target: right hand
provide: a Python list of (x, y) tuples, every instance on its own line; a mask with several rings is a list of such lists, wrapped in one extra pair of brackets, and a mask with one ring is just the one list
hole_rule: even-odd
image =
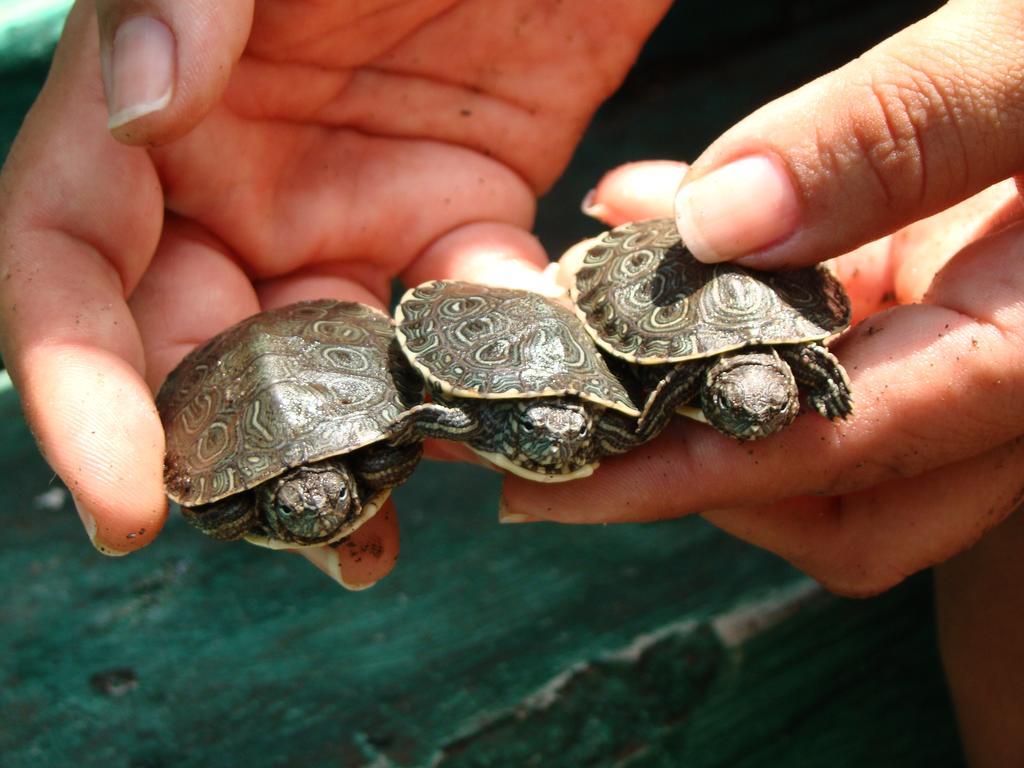
[(838, 270), (864, 320), (833, 345), (852, 379), (855, 413), (838, 425), (808, 414), (767, 440), (743, 444), (679, 419), (659, 439), (623, 457), (611, 458), (592, 478), (543, 490), (509, 478), (504, 493), (505, 514), (566, 522), (605, 523), (661, 519), (699, 513), (721, 528), (785, 558), (830, 588), (845, 594), (875, 594), (966, 549), (1013, 511), (1024, 496), (1024, 329), (1023, 206), (1012, 176), (1024, 168), (1024, 5), (1018, 0), (955, 0), (852, 62), (757, 110), (716, 140), (686, 172), (670, 164), (636, 165), (614, 171), (597, 187), (591, 209), (607, 223), (675, 214), (683, 240), (702, 262), (733, 260), (760, 268), (794, 267), (838, 257)]

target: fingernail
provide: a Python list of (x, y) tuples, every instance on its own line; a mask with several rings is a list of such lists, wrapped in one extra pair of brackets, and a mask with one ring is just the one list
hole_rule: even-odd
[(607, 207), (600, 203), (595, 203), (597, 190), (593, 187), (584, 197), (580, 208), (582, 213), (587, 216), (598, 220), (603, 221), (608, 211)]
[(767, 156), (751, 156), (730, 163), (691, 183), (682, 185), (674, 201), (677, 225), (684, 241), (696, 258), (706, 262), (717, 262), (749, 254), (772, 244), (788, 236), (796, 229), (799, 218), (799, 201), (791, 180), (780, 162)]
[(129, 554), (129, 551), (122, 551), (113, 549), (97, 541), (97, 526), (94, 518), (91, 513), (72, 497), (73, 503), (87, 534), (88, 538), (95, 549), (102, 554), (109, 557), (121, 557)]
[(104, 56), (110, 60), (103, 67), (109, 114), (108, 128), (112, 130), (165, 107), (172, 97), (175, 69), (176, 43), (170, 28), (162, 22), (150, 16), (135, 16), (124, 21), (115, 33), (112, 50)]
[(509, 511), (505, 497), (500, 497), (498, 507), (498, 520), (499, 524), (517, 524), (533, 522), (539, 522), (539, 518), (523, 513), (517, 513)]
[(323, 573), (347, 590), (352, 591), (361, 591), (371, 587), (377, 582), (363, 583), (355, 583), (345, 578), (341, 565), (341, 556), (337, 550), (329, 546), (319, 546), (295, 550)]

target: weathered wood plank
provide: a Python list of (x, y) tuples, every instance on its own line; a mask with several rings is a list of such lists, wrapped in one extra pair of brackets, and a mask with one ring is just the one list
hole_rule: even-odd
[[(65, 498), (59, 506), (51, 474), (35, 455), (9, 390), (0, 396), (3, 545), (5, 599), (0, 610), (4, 686), (0, 690), (0, 751), (9, 765), (74, 762), (79, 765), (335, 764), (340, 765), (849, 765), (956, 766), (956, 743), (935, 660), (926, 583), (916, 583), (874, 602), (807, 599), (807, 581), (786, 566), (693, 520), (646, 526), (581, 529), (539, 525), (497, 526), (494, 519), (495, 477), (467, 467), (429, 466), (398, 494), (404, 531), (403, 558), (392, 577), (366, 593), (342, 593), (297, 559), (206, 540), (175, 517), (155, 546), (133, 557), (110, 561), (88, 549)], [(735, 605), (781, 593), (796, 613), (775, 627), (743, 637), (744, 618), (773, 617), (772, 605), (736, 614)]]

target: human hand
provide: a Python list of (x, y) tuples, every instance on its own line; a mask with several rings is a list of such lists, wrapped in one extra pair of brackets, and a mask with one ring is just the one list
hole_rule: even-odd
[[(249, 314), (305, 298), (336, 297), (385, 307), (393, 276), (412, 284), (439, 276), (524, 286), (536, 284), (548, 258), (530, 233), (536, 198), (560, 173), (595, 108), (619, 84), (641, 44), (668, 6), (667, 0), (546, 3), (523, 0), (298, 4), (284, 0), (146, 0), (80, 0), (71, 11), (48, 81), (15, 143), (0, 180), (0, 348), (44, 456), (68, 486), (94, 545), (107, 554), (123, 554), (152, 542), (167, 515), (162, 480), (164, 438), (151, 394), (190, 348)], [(305, 551), (319, 566), (350, 586), (373, 583), (391, 568), (397, 551), (397, 520), (389, 507), (353, 537), (381, 544), (374, 562), (325, 549)]]
[(1018, 53), (1024, 10), (1019, 2), (954, 2), (845, 67), (765, 107), (727, 132), (695, 162), (677, 193), (681, 169), (670, 164), (642, 164), (614, 170), (597, 189), (589, 208), (607, 223), (672, 214), (673, 205), (685, 241), (703, 261), (737, 258), (754, 267), (801, 265), (846, 253), (836, 264), (863, 321), (833, 346), (851, 377), (856, 410), (850, 420), (835, 425), (810, 414), (770, 439), (741, 445), (699, 425), (679, 420), (660, 439), (623, 458), (608, 460), (591, 479), (540, 490), (510, 479), (503, 498), (504, 514), (568, 522), (648, 521), (702, 511), (714, 524), (781, 555), (835, 591), (855, 595), (872, 594), (892, 586), (909, 574), (963, 550), (1012, 511), (1024, 496), (1024, 411), (1019, 394), (1024, 383), (1024, 307), (1020, 299), (1024, 275), (1016, 253), (1024, 240), (1019, 195), (1012, 181), (990, 186), (1020, 170), (1024, 156), (1024, 92)]

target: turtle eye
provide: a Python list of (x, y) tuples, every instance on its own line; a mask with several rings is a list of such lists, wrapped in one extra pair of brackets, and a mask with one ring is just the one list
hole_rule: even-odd
[(522, 421), (521, 426), (524, 431), (532, 433), (534, 430), (534, 425), (532, 421)]

